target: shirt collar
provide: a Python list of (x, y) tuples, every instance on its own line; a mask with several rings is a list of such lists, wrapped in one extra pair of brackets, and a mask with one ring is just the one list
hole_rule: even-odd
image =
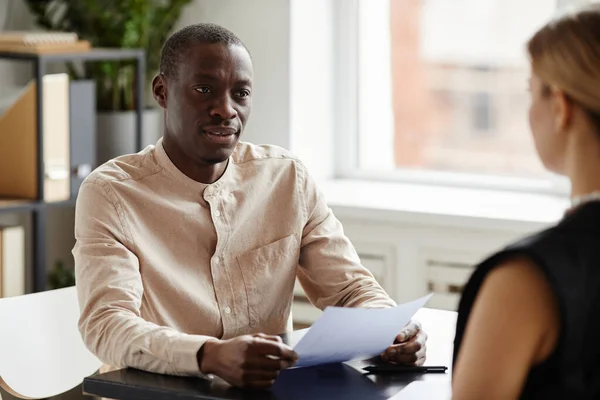
[(163, 138), (160, 138), (155, 147), (155, 153), (157, 161), (166, 171), (170, 175), (178, 181), (182, 183), (186, 186), (202, 192), (208, 188), (212, 188), (209, 191), (213, 193), (217, 191), (228, 179), (231, 179), (230, 175), (232, 174), (231, 170), (233, 169), (232, 161), (230, 156), (228, 164), (224, 173), (217, 181), (211, 184), (201, 183), (190, 178), (177, 168), (177, 167), (171, 160), (165, 150), (163, 144)]

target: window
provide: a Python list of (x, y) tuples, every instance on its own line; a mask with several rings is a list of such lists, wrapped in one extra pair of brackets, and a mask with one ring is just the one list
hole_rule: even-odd
[[(340, 50), (338, 93), (349, 104), (343, 115), (356, 115), (354, 129), (357, 142), (341, 155), (338, 164), (342, 175), (399, 179), (481, 186), (556, 191), (566, 190), (565, 181), (545, 171), (537, 157), (531, 137), (527, 117), (529, 98), (527, 87), (529, 68), (525, 46), (528, 38), (563, 6), (582, 1), (574, 0), (347, 0), (342, 19), (354, 23), (341, 23), (339, 37)], [(348, 128), (343, 124), (340, 140), (348, 140)]]

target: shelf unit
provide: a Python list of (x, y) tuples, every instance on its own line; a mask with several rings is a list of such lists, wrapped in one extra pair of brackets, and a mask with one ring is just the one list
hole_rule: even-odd
[[(43, 135), (44, 131), (43, 122), (43, 85), (37, 84), (36, 89), (37, 148), (37, 199), (32, 201), (10, 200), (0, 199), (0, 214), (7, 213), (20, 213), (27, 212), (32, 214), (32, 258), (33, 292), (46, 291), (46, 213), (49, 207), (71, 207), (75, 205), (76, 198), (58, 202), (44, 202), (44, 178)], [(33, 63), (34, 71), (34, 79), (39, 83), (46, 72), (46, 65), (53, 63), (66, 62), (90, 62), (135, 60), (136, 70), (135, 89), (135, 108), (136, 112), (135, 127), (135, 142), (137, 151), (141, 151), (142, 133), (142, 112), (144, 93), (145, 50), (141, 49), (93, 49), (86, 52), (70, 52), (47, 54), (0, 52), (0, 59), (18, 61), (25, 61)], [(71, 135), (78, 134), (71, 131)]]

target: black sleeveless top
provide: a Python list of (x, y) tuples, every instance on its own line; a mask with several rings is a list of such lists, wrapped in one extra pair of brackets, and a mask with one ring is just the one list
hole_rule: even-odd
[(527, 257), (542, 269), (549, 281), (558, 301), (561, 327), (556, 349), (546, 361), (532, 368), (526, 381), (521, 398), (530, 399), (600, 399), (600, 202), (592, 202), (582, 205), (569, 214), (556, 226), (517, 242), (489, 258), (478, 266), (465, 287), (459, 304), (453, 363), (455, 363), (461, 344), (469, 315), (477, 294), (485, 278), (490, 271), (507, 259), (516, 255)]

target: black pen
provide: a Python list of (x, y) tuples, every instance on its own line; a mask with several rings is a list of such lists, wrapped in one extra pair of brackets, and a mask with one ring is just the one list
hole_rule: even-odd
[(383, 364), (379, 365), (373, 365), (362, 368), (370, 374), (381, 374), (388, 373), (386, 374), (401, 373), (444, 373), (448, 370), (446, 366), (408, 366), (393, 364)]

